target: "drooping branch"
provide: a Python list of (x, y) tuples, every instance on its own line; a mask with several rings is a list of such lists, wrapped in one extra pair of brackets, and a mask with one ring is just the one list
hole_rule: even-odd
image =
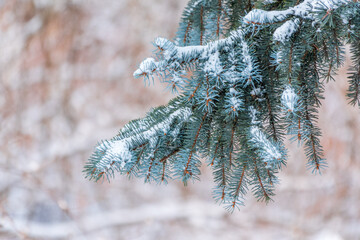
[[(283, 10), (284, 4), (270, 3), (263, 6), (270, 11), (255, 9), (242, 18), (232, 19), (239, 13), (244, 14), (255, 6), (253, 1), (191, 0), (186, 8), (176, 40), (172, 42), (164, 38), (157, 38), (154, 43), (158, 50), (157, 57), (145, 59), (134, 73), (135, 78), (143, 77), (146, 81), (155, 76), (168, 83), (171, 90), (181, 94), (166, 106), (156, 108), (143, 119), (136, 120), (128, 124), (113, 139), (99, 143), (84, 170), (95, 181), (104, 176), (113, 176), (114, 172), (143, 176), (148, 181), (165, 182), (173, 177), (179, 179), (185, 184), (190, 180), (199, 179), (201, 160), (206, 159), (213, 169), (215, 183), (214, 198), (227, 205), (230, 210), (242, 204), (248, 184), (257, 199), (268, 201), (273, 194), (274, 186), (277, 182), (277, 173), (286, 162), (287, 154), (282, 138), (286, 132), (304, 143), (309, 164), (317, 172), (326, 165), (320, 143), (320, 130), (316, 126), (317, 113), (323, 90), (322, 78), (331, 79), (344, 56), (343, 41), (350, 41), (355, 56), (348, 95), (355, 102), (359, 102), (359, 34), (359, 3), (348, 0), (314, 0), (296, 1), (295, 5)], [(231, 33), (228, 27), (235, 28)]]

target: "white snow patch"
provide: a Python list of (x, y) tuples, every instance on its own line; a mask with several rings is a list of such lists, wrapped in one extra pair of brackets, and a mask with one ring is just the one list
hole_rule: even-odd
[(255, 88), (250, 92), (250, 94), (255, 96), (259, 96), (263, 93), (262, 92), (260, 88)]
[(234, 112), (235, 111), (236, 111), (240, 109), (242, 104), (242, 101), (236, 97), (235, 98), (234, 96), (230, 98), (230, 102), (232, 106)]
[(307, 18), (314, 19), (314, 15), (318, 10), (324, 8), (333, 10), (344, 4), (351, 2), (351, 0), (306, 0), (301, 3), (297, 5), (286, 10), (278, 11), (268, 11), (257, 9), (251, 10), (244, 18), (244, 22), (248, 24), (263, 24), (272, 23), (276, 22), (283, 21), (292, 16), (296, 16), (302, 18)]
[(230, 88), (229, 91), (231, 95), (236, 96), (238, 93), (238, 91), (234, 88)]
[(164, 58), (164, 59), (169, 60), (171, 56), (171, 55), (177, 48), (174, 43), (164, 38), (159, 37), (155, 39), (154, 44), (162, 51)]
[(158, 65), (154, 58), (147, 58), (140, 64), (139, 69), (136, 70), (133, 75), (136, 79), (137, 78), (143, 75), (149, 76), (157, 69)]
[(263, 3), (265, 5), (271, 4), (276, 2), (276, 0), (264, 0)]
[(281, 101), (282, 103), (286, 108), (289, 112), (293, 112), (297, 105), (298, 99), (299, 99), (293, 88), (291, 86), (287, 86), (283, 92), (282, 94)]
[(176, 118), (182, 122), (188, 121), (188, 120), (192, 114), (191, 108), (181, 108), (170, 114), (168, 118), (162, 122), (158, 123), (150, 129), (130, 137), (115, 141), (101, 143), (97, 148), (98, 151), (105, 151), (101, 161), (96, 165), (96, 169), (103, 171), (107, 171), (111, 166), (112, 162), (118, 163), (122, 168), (129, 162), (131, 162), (132, 157), (132, 153), (130, 149), (133, 142), (140, 142), (149, 141), (150, 146), (154, 147), (157, 140), (156, 136), (160, 132), (166, 133), (170, 130), (170, 126)]
[(178, 53), (178, 57), (181, 58), (183, 58), (185, 55), (193, 53), (200, 53), (204, 52), (205, 49), (206, 51), (206, 46), (186, 46), (184, 47), (176, 47)]
[(242, 53), (243, 61), (246, 65), (246, 66), (243, 70), (241, 74), (245, 79), (250, 79), (251, 81), (252, 72), (254, 68), (253, 65), (253, 60), (249, 52), (249, 47), (247, 43), (243, 40), (242, 43)]
[(254, 125), (258, 124), (259, 123), (261, 122), (257, 120), (257, 116), (255, 115), (259, 112), (252, 106), (250, 106), (249, 109), (250, 115), (252, 119), (251, 123)]
[(244, 17), (245, 24), (246, 23), (258, 23), (262, 24), (267, 23), (271, 23), (277, 21), (281, 21), (288, 17), (289, 14), (290, 16), (290, 11), (287, 10), (283, 11), (267, 11), (259, 9), (255, 9), (251, 11)]
[(273, 38), (276, 42), (277, 41), (284, 43), (290, 39), (290, 38), (298, 29), (300, 21), (296, 17), (296, 19), (289, 20), (287, 21), (274, 31)]
[[(129, 149), (129, 143), (124, 139), (125, 140), (110, 142), (110, 145), (107, 145), (106, 156), (105, 154), (104, 159), (109, 160), (107, 165), (106, 168), (110, 168), (111, 160), (113, 160), (120, 163), (121, 167), (123, 168), (127, 162), (131, 161), (132, 157), (132, 154)], [(98, 147), (99, 151), (103, 148)], [(99, 169), (99, 166), (97, 166), (97, 169)], [(121, 161), (118, 160), (120, 159)]]
[(269, 162), (278, 161), (282, 156), (277, 147), (270, 141), (266, 138), (265, 134), (261, 131), (259, 127), (255, 126), (252, 126), (250, 132), (251, 132), (252, 140), (255, 143), (267, 153), (268, 154), (264, 156), (263, 162)]
[(204, 72), (207, 73), (212, 74), (216, 76), (220, 75), (222, 71), (221, 63), (220, 65), (219, 53), (220, 52), (216, 51), (214, 53), (210, 55), (208, 59), (205, 63), (203, 69)]

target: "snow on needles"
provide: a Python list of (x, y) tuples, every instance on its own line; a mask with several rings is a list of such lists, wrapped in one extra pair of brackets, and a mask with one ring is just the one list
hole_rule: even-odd
[(113, 163), (115, 163), (122, 168), (129, 162), (131, 162), (133, 156), (131, 150), (131, 149), (135, 147), (131, 144), (142, 142), (140, 143), (149, 142), (150, 146), (155, 146), (157, 138), (155, 137), (160, 133), (165, 133), (169, 131), (171, 125), (176, 118), (180, 122), (188, 121), (192, 113), (191, 108), (180, 108), (171, 114), (163, 121), (153, 126), (149, 129), (143, 132), (141, 132), (130, 137), (119, 140), (106, 141), (98, 145), (97, 148), (98, 151), (103, 154), (101, 160), (96, 165), (96, 169), (101, 171), (105, 171), (109, 170)]
[(285, 10), (279, 11), (268, 11), (257, 9), (250, 11), (244, 18), (244, 22), (250, 24), (250, 23), (255, 24), (265, 24), (278, 22), (283, 21), (292, 16), (303, 18), (307, 18), (314, 19), (313, 13), (317, 11), (317, 9), (324, 9), (333, 10), (344, 4), (348, 3), (352, 0), (306, 0), (301, 3), (295, 6)]
[(266, 166), (268, 167), (272, 167), (270, 166), (275, 164), (273, 163), (278, 163), (282, 156), (276, 145), (269, 140), (267, 138), (264, 133), (260, 130), (260, 128), (256, 126), (252, 126), (250, 130), (251, 136), (252, 136), (252, 140), (251, 141), (255, 143), (259, 148), (263, 149), (265, 153), (267, 153), (268, 154), (262, 156), (264, 162), (270, 164)]
[[(248, 53), (249, 49), (244, 38), (244, 33), (241, 28), (232, 32), (228, 38), (213, 42), (203, 46), (190, 46), (180, 47), (168, 40), (164, 38), (157, 38), (154, 43), (163, 53), (164, 59), (158, 62), (151, 58), (145, 59), (134, 73), (135, 78), (143, 76), (148, 77), (155, 72), (162, 71), (166, 68), (174, 69), (178, 70), (182, 65), (187, 64), (195, 60), (203, 61), (204, 71), (213, 74), (218, 74), (220, 70), (219, 65), (219, 58), (218, 47), (226, 45), (231, 48), (236, 43), (238, 39), (242, 39), (243, 49), (243, 55), (244, 59), (248, 64), (241, 75), (245, 76), (249, 76), (253, 69), (251, 57)], [(259, 9), (255, 9), (249, 12), (243, 19), (246, 24), (270, 24), (285, 21), (280, 27), (276, 29), (273, 36), (274, 40), (284, 43), (298, 30), (300, 21), (299, 19), (309, 19), (314, 20), (318, 17), (318, 13), (321, 9), (333, 10), (344, 4), (348, 3), (352, 0), (306, 0), (301, 3), (285, 10), (275, 11), (267, 11)], [(202, 1), (198, 1), (193, 4), (196, 5)], [(296, 18), (289, 19), (291, 16)]]
[(278, 41), (284, 43), (290, 39), (290, 38), (298, 29), (300, 21), (296, 18), (297, 19), (292, 19), (287, 21), (282, 25), (278, 28), (276, 29), (273, 35), (273, 39), (276, 41)]
[(246, 67), (245, 68), (242, 72), (241, 75), (247, 79), (248, 79), (251, 77), (253, 69), (254, 69), (253, 65), (253, 61), (252, 57), (249, 52), (249, 47), (245, 40), (242, 39), (242, 50), (243, 62), (246, 63)]
[(244, 17), (244, 21), (245, 23), (262, 24), (274, 23), (276, 22), (283, 21), (289, 17), (292, 16), (296, 16), (304, 18), (306, 18), (309, 14), (312, 9), (312, 4), (313, 0), (305, 0), (305, 1), (299, 4), (298, 5), (285, 10), (277, 11), (264, 11), (266, 10), (255, 9), (251, 11)]
[(207, 73), (215, 75), (213, 76), (218, 76), (222, 71), (222, 69), (219, 57), (219, 53), (220, 52), (216, 51), (212, 54), (211, 53), (208, 59), (205, 63), (203, 69), (204, 72)]
[(158, 63), (156, 62), (154, 58), (147, 58), (140, 64), (139, 69), (136, 70), (133, 75), (135, 76), (133, 77), (147, 76), (151, 75), (158, 67)]
[(257, 9), (250, 11), (244, 18), (244, 22), (248, 24), (270, 24), (284, 21), (291, 17), (299, 17), (297, 18), (288, 20), (278, 28), (274, 31), (274, 40), (284, 43), (286, 41), (297, 31), (300, 22), (298, 18), (305, 18), (314, 20), (317, 16), (317, 12), (324, 10), (334, 10), (343, 4), (349, 3), (352, 0), (306, 0), (301, 3), (295, 6), (285, 10), (279, 11), (268, 11)]
[(281, 102), (284, 106), (288, 112), (294, 112), (294, 108), (295, 109), (299, 98), (298, 97), (294, 90), (291, 86), (287, 86), (283, 92), (281, 98)]

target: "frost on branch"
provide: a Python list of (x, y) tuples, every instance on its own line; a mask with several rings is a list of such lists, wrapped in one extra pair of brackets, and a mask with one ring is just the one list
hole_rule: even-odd
[(152, 75), (153, 72), (158, 69), (159, 65), (155, 60), (154, 58), (147, 58), (147, 59), (143, 61), (140, 65), (139, 69), (134, 72), (134, 77), (138, 77), (142, 76), (147, 77), (151, 75)]
[(298, 104), (298, 101), (299, 99), (293, 88), (290, 86), (286, 86), (286, 88), (283, 92), (281, 98), (281, 102), (285, 108), (287, 112), (294, 112)]
[(210, 54), (210, 55), (207, 61), (204, 63), (203, 70), (206, 73), (215, 76), (220, 76), (220, 75), (222, 72), (221, 62), (219, 58), (219, 52), (217, 51), (213, 52), (215, 53)]
[(261, 159), (266, 163), (266, 167), (269, 168), (279, 168), (283, 157), (279, 148), (276, 144), (270, 141), (261, 130), (257, 126), (253, 126), (250, 131), (251, 135), (251, 139), (260, 150), (259, 152), (260, 154)]
[(230, 88), (230, 90), (226, 96), (225, 100), (226, 102), (225, 107), (228, 114), (231, 115), (232, 118), (236, 118), (238, 116), (239, 112), (240, 111), (244, 110), (244, 103), (242, 99), (242, 95), (244, 94), (238, 91), (233, 88)]
[(248, 24), (260, 24), (258, 25), (267, 24), (272, 24), (278, 22), (284, 21), (290, 17), (295, 16), (303, 18), (311, 18), (310, 14), (313, 8), (312, 3), (315, 1), (310, 0), (306, 0), (301, 3), (300, 4), (285, 10), (277, 11), (268, 11), (257, 9), (255, 9), (248, 13), (244, 18), (244, 22)]
[(277, 41), (284, 43), (284, 42), (289, 40), (292, 35), (298, 30), (300, 21), (298, 20), (300, 19), (295, 19), (293, 20), (289, 20), (285, 22), (285, 23), (275, 30), (274, 34), (273, 35), (274, 40)]
[[(157, 76), (175, 93), (180, 92), (178, 96), (166, 106), (157, 108), (144, 118), (128, 123), (113, 140), (101, 142), (86, 167), (87, 175), (97, 180), (104, 175), (112, 176), (115, 171), (133, 176), (143, 177), (146, 181), (164, 182), (172, 177), (181, 180), (184, 184), (199, 179), (201, 160), (208, 162), (213, 171), (215, 184), (214, 199), (226, 204), (229, 210), (243, 204), (243, 199), (249, 187), (257, 199), (267, 201), (273, 196), (274, 184), (278, 183), (276, 175), (286, 160), (287, 155), (283, 140), (286, 133), (303, 143), (309, 166), (316, 173), (326, 166), (319, 139), (321, 130), (316, 126), (318, 109), (323, 97), (324, 83), (321, 78), (330, 78), (343, 60), (343, 43), (349, 40), (354, 57), (354, 69), (350, 79), (349, 96), (354, 103), (359, 102), (359, 36), (360, 16), (359, 3), (345, 0), (318, 0), (290, 1), (282, 5), (275, 1), (265, 1), (262, 9), (247, 10), (255, 5), (249, 0), (250, 5), (235, 4), (231, 1), (219, 1), (191, 0), (184, 13), (180, 29), (175, 42), (159, 37), (154, 42), (157, 52), (155, 57), (145, 59), (134, 73), (134, 77), (147, 79)], [(243, 17), (237, 16), (238, 12), (247, 15)]]
[(341, 6), (351, 2), (351, 0), (306, 0), (293, 7), (291, 7), (285, 10), (277, 11), (268, 11), (257, 9), (250, 11), (244, 18), (244, 22), (248, 24), (256, 24), (260, 25), (267, 24), (272, 24), (284, 21), (291, 17), (297, 17), (303, 19), (307, 19), (314, 20), (319, 18), (318, 13), (324, 10), (331, 11), (336, 9)]
[(162, 110), (161, 114), (167, 114), (169, 116), (162, 121), (152, 125), (152, 119), (151, 114), (143, 120), (139, 120), (136, 122), (127, 124), (122, 130), (119, 135), (108, 141), (104, 141), (98, 145), (89, 165), (89, 167), (95, 168), (91, 177), (96, 179), (104, 174), (108, 177), (108, 174), (113, 174), (114, 170), (123, 171), (128, 164), (134, 163), (135, 159), (134, 158), (133, 150), (145, 144), (152, 149), (156, 146), (159, 137), (165, 137), (169, 138), (173, 141), (177, 138), (184, 123), (188, 121), (193, 112), (188, 108), (180, 108), (172, 112), (170, 108)]

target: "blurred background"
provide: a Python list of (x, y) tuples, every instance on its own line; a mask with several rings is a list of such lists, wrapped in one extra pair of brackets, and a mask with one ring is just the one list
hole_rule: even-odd
[(246, 206), (231, 214), (215, 203), (211, 196), (213, 186), (211, 171), (203, 165), (201, 181), (186, 187), (176, 181), (172, 181), (166, 186), (143, 184), (143, 180), (134, 179), (130, 180), (118, 175), (110, 184), (106, 182), (95, 183), (85, 180), (82, 169), (98, 140), (112, 138), (122, 126), (130, 120), (144, 116), (150, 107), (166, 103), (172, 97), (159, 82), (146, 88), (141, 80), (133, 79), (132, 74), (142, 60), (152, 54), (153, 47), (151, 43), (157, 36), (173, 38), (186, 0), (0, 0), (0, 239), (88, 239), (92, 240), (115, 239), (147, 240), (190, 239), (302, 239), (327, 240), (360, 239), (360, 111), (358, 107), (348, 106), (345, 96), (347, 86), (346, 73), (350, 58), (337, 76), (337, 82), (331, 82), (327, 85), (319, 122), (323, 135), (322, 141), (329, 167), (321, 176), (312, 174), (305, 168), (306, 160), (302, 150), (295, 144), (289, 144), (290, 154), (288, 165), (280, 175), (281, 183), (273, 202), (268, 204), (258, 203), (249, 193), (246, 202)]

